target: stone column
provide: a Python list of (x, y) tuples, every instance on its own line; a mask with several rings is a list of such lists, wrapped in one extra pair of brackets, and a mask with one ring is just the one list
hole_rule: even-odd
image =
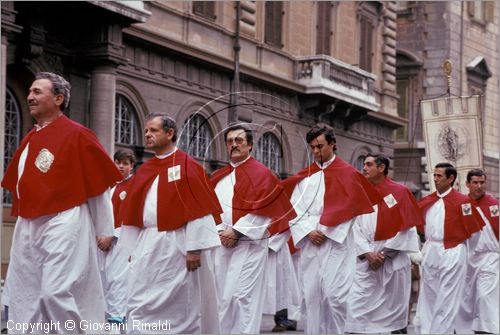
[(115, 110), (116, 76), (116, 71), (114, 66), (110, 65), (98, 66), (92, 71), (91, 80), (90, 105), (90, 127), (96, 134), (106, 151), (112, 156), (114, 152), (115, 134), (114, 130)]

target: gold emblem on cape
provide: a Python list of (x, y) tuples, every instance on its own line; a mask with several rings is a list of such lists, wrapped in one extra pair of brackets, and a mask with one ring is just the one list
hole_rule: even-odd
[(472, 215), (471, 203), (470, 205), (470, 203), (466, 203), (461, 205), (462, 209), (462, 212), (463, 216), (467, 216)]
[(384, 197), (384, 201), (388, 207), (389, 208), (391, 208), (397, 204), (397, 202), (393, 195), (391, 194), (388, 195)]
[(497, 205), (493, 205), (489, 207), (491, 217), (498, 217), (499, 215), (499, 206)]
[(45, 149), (40, 150), (40, 151), (37, 156), (35, 161), (35, 165), (41, 172), (46, 173), (48, 172), (51, 167), (51, 166), (54, 161), (54, 156), (49, 150), (44, 148)]
[(120, 191), (119, 197), (122, 201), (126, 198), (127, 194), (126, 191), (122, 191), (121, 193)]

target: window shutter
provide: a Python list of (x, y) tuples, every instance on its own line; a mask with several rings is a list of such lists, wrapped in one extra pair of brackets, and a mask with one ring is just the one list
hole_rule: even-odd
[(323, 54), (330, 55), (331, 24), (331, 6), (330, 2), (318, 2), (317, 25), (316, 51), (316, 54)]
[(265, 43), (281, 48), (282, 46), (282, 32), (283, 8), (283, 3), (280, 1), (267, 1), (265, 4)]
[(484, 18), (486, 22), (492, 22), (494, 21), (495, 7), (495, 1), (485, 1), (484, 4)]
[(475, 8), (474, 1), (468, 1), (467, 4), (468, 12), (471, 17), (474, 17), (475, 13)]

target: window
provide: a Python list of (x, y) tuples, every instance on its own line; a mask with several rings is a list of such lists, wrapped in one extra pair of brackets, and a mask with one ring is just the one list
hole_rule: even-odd
[(360, 3), (358, 10), (359, 26), (359, 67), (368, 72), (372, 72), (372, 60), (374, 53), (373, 46), (377, 43), (373, 43), (374, 31), (376, 31), (380, 9), (380, 6), (378, 2), (364, 1)]
[(283, 6), (283, 2), (279, 1), (266, 1), (265, 6), (265, 43), (279, 48), (283, 47), (282, 42), (282, 26)]
[(330, 49), (331, 51), (330, 43), (332, 34), (331, 27), (332, 15), (331, 11), (332, 5), (329, 1), (318, 1), (317, 4), (317, 27), (316, 46), (316, 54), (322, 54), (329, 55), (331, 54)]
[[(398, 116), (405, 119), (409, 119), (409, 103), (410, 105), (409, 96), (409, 87), (410, 83), (409, 81), (409, 77), (397, 79), (397, 93), (399, 96), (398, 104), (397, 106)], [(408, 141), (408, 122), (406, 125), (397, 129), (396, 134), (396, 140)]]
[(215, 20), (216, 16), (215, 15), (215, 2), (213, 1), (194, 1), (192, 2), (193, 6), (193, 13), (197, 15), (211, 20)]
[(210, 145), (212, 138), (212, 134), (207, 121), (204, 117), (198, 114), (192, 114), (186, 121), (180, 130), (180, 148), (194, 157), (206, 159), (211, 159)]
[(353, 165), (355, 168), (357, 170), (362, 173), (363, 172), (364, 162), (364, 161), (366, 157), (365, 155), (359, 155), (356, 159)]
[(139, 136), (138, 123), (135, 110), (132, 105), (123, 95), (117, 94), (116, 96), (115, 119), (115, 142), (119, 144), (132, 145), (139, 145)]
[[(15, 152), (19, 145), (21, 125), (20, 110), (19, 106), (12, 92), (7, 88), (6, 92), (5, 109), (5, 120), (4, 153), (4, 174), (8, 165), (13, 157)], [(9, 190), (3, 189), (3, 204), (12, 204), (12, 195)]]
[(265, 165), (271, 170), (275, 172), (279, 175), (281, 172), (281, 162), (282, 154), (281, 145), (277, 137), (273, 134), (268, 132), (262, 135), (257, 144), (256, 159), (263, 163)]
[(492, 22), (494, 18), (495, 8), (495, 1), (468, 1), (467, 5), (469, 14), (474, 22), (478, 23), (483, 24), (487, 22)]

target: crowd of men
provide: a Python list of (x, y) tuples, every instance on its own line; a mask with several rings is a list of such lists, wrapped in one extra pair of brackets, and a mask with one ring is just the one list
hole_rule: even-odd
[[(421, 258), (420, 287), (415, 322), (419, 333), (452, 333), (456, 331), (499, 333), (498, 200), (485, 193), (486, 176), (482, 170), (471, 170), (467, 176), (468, 197), (453, 189), (458, 170), (447, 162), (434, 166), (435, 191), (418, 202), (407, 188), (388, 177), (390, 162), (384, 154), (367, 154), (362, 174), (336, 155), (337, 144), (333, 128), (322, 123), (311, 128), (305, 136), (313, 157), (312, 164), (281, 182), (272, 171), (252, 157), (253, 132), (246, 124), (232, 124), (223, 132), (230, 163), (208, 176), (202, 166), (176, 146), (177, 128), (174, 120), (161, 112), (146, 116), (145, 147), (155, 154), (134, 172), (135, 156), (129, 151), (117, 151), (112, 161), (91, 131), (63, 115), (70, 101), (70, 84), (58, 74), (38, 72), (26, 98), (36, 125), (22, 141), (1, 182), (13, 195), (12, 213), (17, 217), (3, 302), (8, 308), (11, 325), (74, 321), (76, 329), (58, 328), (49, 332), (77, 333), (86, 331), (84, 320), (124, 326), (118, 330), (130, 333), (259, 333), (263, 313), (276, 314), (274, 331), (295, 330), (297, 320), (302, 318), (305, 333), (407, 333), (413, 261)], [(14, 327), (8, 332), (27, 332)]]

